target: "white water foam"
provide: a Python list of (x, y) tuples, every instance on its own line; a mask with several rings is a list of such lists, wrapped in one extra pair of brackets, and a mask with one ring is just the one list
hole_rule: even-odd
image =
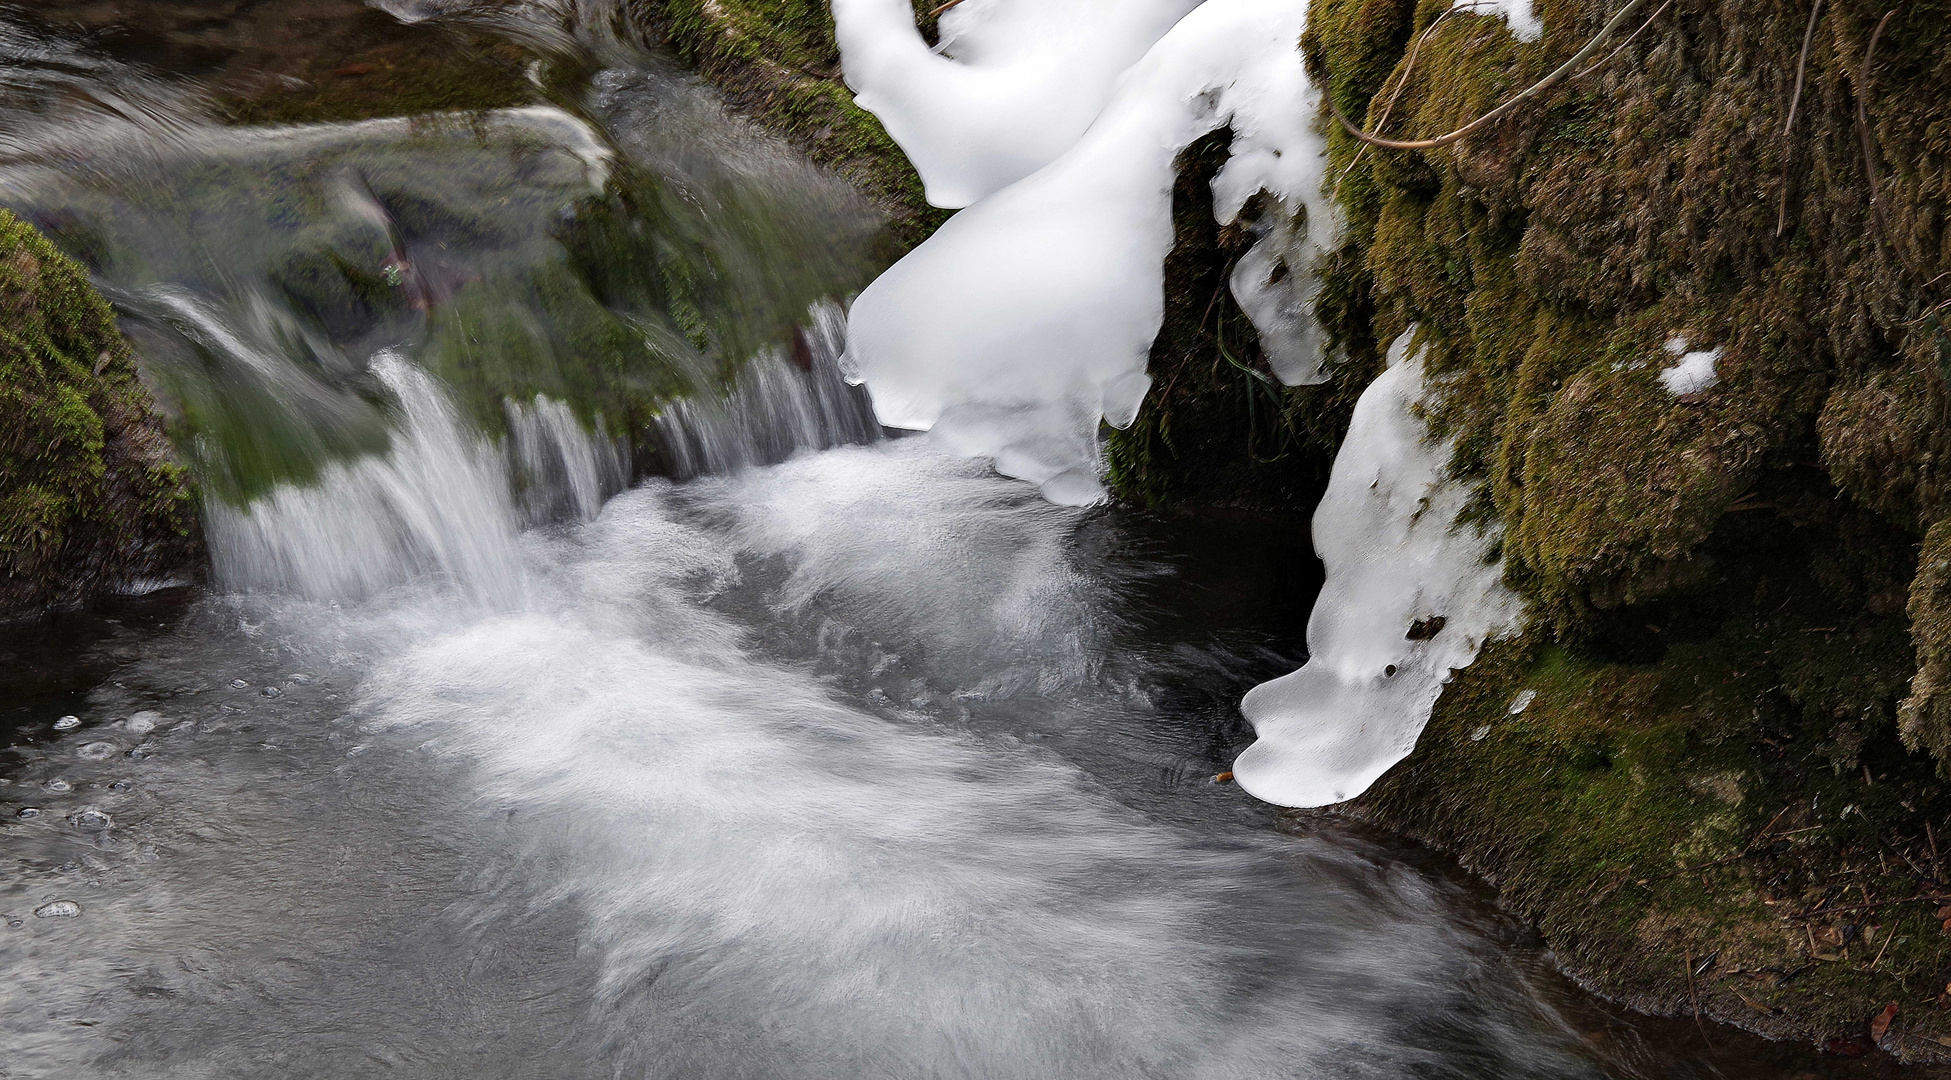
[(1236, 779), (1252, 795), (1282, 805), (1311, 808), (1354, 798), (1412, 750), (1444, 685), (1456, 670), (1471, 664), (1484, 642), (1519, 631), (1524, 616), (1520, 599), (1501, 584), (1502, 566), (1491, 560), (1498, 531), (1459, 519), (1471, 501), (1471, 489), (1446, 476), (1452, 445), (1430, 438), (1415, 408), (1425, 393), (1420, 355), (1410, 351), (1411, 331), (1390, 346), (1388, 368), (1360, 397), (1313, 523), (1316, 550), (1326, 566), (1326, 579), (1307, 626), (1310, 659), (1300, 670), (1252, 689), (1241, 704), (1259, 739), (1235, 762)]

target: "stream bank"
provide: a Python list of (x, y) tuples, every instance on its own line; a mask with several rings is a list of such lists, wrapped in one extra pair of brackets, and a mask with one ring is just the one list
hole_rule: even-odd
[[(1424, 151), (1363, 148), (1325, 117), (1346, 230), (1317, 306), (1337, 354), (1327, 385), (1278, 388), (1222, 282), (1246, 243), (1211, 224), (1202, 181), (1224, 156), (1225, 132), (1182, 156), (1165, 328), (1152, 355), (1153, 393), (1131, 430), (1109, 434), (1110, 475), (1121, 499), (1168, 509), (1230, 504), (1307, 511), (1383, 344), (1416, 326), (1439, 390), (1430, 423), (1459, 444), (1452, 472), (1479, 485), (1481, 511), (1504, 522), (1507, 577), (1535, 613), (1524, 638), (1495, 645), (1447, 689), (1417, 751), (1365, 797), (1340, 809), (1455, 854), (1544, 932), (1566, 970), (1596, 992), (1663, 1016), (1702, 1016), (1847, 1055), (1865, 1050), (1878, 1016), (1883, 1048), (1912, 1063), (1951, 1060), (1951, 934), (1939, 927), (1947, 798), (1943, 776), (1943, 574), (1919, 573), (1918, 543), (1951, 542), (1938, 520), (1946, 342), (1933, 305), (1945, 244), (1946, 19), (1943, 4), (1910, 5), (1864, 63), (1881, 9), (1700, 0), (1663, 7), (1602, 65), (1455, 147)], [(1612, 11), (1590, 0), (1538, 3), (1545, 38), (1519, 42), (1498, 19), (1408, 0), (1316, 0), (1304, 51), (1338, 107), (1356, 122), (1389, 115), (1387, 135), (1412, 139), (1456, 128), (1563, 62)], [(821, 4), (644, 4), (683, 54), (762, 118), (878, 182), (925, 227), (917, 186), (873, 120), (846, 101)], [(1680, 354), (1711, 353), (1719, 382), (1675, 393), (1659, 378)]]

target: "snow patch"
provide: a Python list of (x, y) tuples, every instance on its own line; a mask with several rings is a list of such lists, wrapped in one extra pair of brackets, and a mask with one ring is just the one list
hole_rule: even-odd
[(1668, 340), (1664, 346), (1667, 352), (1677, 358), (1676, 362), (1660, 372), (1659, 378), (1663, 386), (1674, 396), (1698, 393), (1713, 387), (1719, 380), (1716, 365), (1723, 352), (1722, 347), (1691, 351), (1686, 338), (1677, 336)]
[(1117, 77), (1198, 4), (1198, 0), (967, 0), (941, 16), (939, 46), (930, 50), (916, 28), (913, 8), (904, 0), (833, 0), (832, 7), (845, 76), (861, 107), (875, 114), (918, 170), (932, 205), (960, 209), (1034, 172), (1071, 148), (1111, 97)]
[(1328, 488), (1313, 520), (1315, 546), (1326, 567), (1326, 580), (1308, 623), (1309, 661), (1299, 671), (1253, 688), (1241, 704), (1259, 739), (1234, 764), (1236, 780), (1250, 793), (1268, 802), (1300, 808), (1353, 799), (1412, 750), (1441, 691), (1455, 670), (1470, 665), (1485, 642), (1510, 635), (1523, 625), (1523, 603), (1501, 583), (1501, 565), (1489, 560), (1500, 530), (1458, 520), (1471, 501), (1471, 489), (1446, 477), (1451, 443), (1431, 440), (1415, 410), (1424, 394), (1422, 363), (1405, 333), (1389, 349), (1389, 366), (1359, 398), (1347, 437), (1334, 462)]
[(1497, 15), (1504, 18), (1512, 34), (1520, 41), (1531, 42), (1539, 40), (1543, 33), (1542, 24), (1534, 13), (1532, 0), (1456, 0), (1452, 7), (1457, 10), (1487, 15)]
[[(1290, 382), (1319, 380), (1319, 349), (1307, 310), (1313, 287), (1311, 252), (1330, 246), (1337, 222), (1321, 191), (1326, 146), (1312, 127), (1319, 100), (1297, 52), (1306, 6), (1286, 0), (1210, 0), (1181, 21), (1119, 80), (1116, 95), (1079, 141), (1049, 165), (959, 213), (861, 294), (849, 315), (849, 378), (866, 382), (883, 425), (929, 431), (952, 454), (992, 457), (999, 472), (1038, 484), (1053, 502), (1082, 505), (1103, 498), (1096, 433), (1101, 419), (1120, 426), (1131, 423), (1150, 384), (1145, 363), (1163, 318), (1163, 261), (1173, 240), (1170, 216), (1175, 157), (1191, 141), (1226, 124), (1233, 129), (1232, 158), (1213, 182), (1215, 215), (1231, 221), (1257, 191), (1267, 190), (1283, 210), (1236, 279), (1244, 307), (1269, 337), (1275, 371)], [(992, 0), (977, 13), (999, 20), (1012, 9)], [(925, 130), (940, 138), (958, 137), (937, 118)], [(891, 0), (838, 0), (839, 12)], [(1032, 17), (1018, 13), (1012, 26), (1033, 26)]]

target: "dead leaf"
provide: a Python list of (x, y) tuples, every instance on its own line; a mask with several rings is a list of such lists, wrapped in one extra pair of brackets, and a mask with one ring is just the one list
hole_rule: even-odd
[(1871, 1021), (1869, 1030), (1873, 1040), (1880, 1042), (1888, 1032), (1891, 1024), (1898, 1011), (1898, 1006), (1897, 1002), (1891, 1002)]

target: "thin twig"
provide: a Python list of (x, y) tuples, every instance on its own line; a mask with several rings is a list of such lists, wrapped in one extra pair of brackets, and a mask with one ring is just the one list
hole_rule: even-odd
[(1911, 264), (1903, 248), (1898, 244), (1889, 224), (1880, 195), (1875, 160), (1875, 146), (1867, 115), (1867, 103), (1871, 89), (1870, 82), (1873, 60), (1878, 43), (1889, 22), (1902, 8), (1894, 8), (1884, 14), (1874, 30), (1866, 49), (1857, 82), (1856, 105), (1856, 120), (1870, 194), (1871, 208), (1880, 230), (1901, 265), (1915, 277), (1922, 277)]
[(1823, 0), (1815, 0), (1805, 30), (1791, 102), (1783, 132), (1783, 167), (1776, 238), (1782, 237), (1786, 232), (1791, 190), (1794, 186), (1793, 167), (1795, 162), (1793, 145), (1789, 141), (1799, 108), (1799, 102), (1805, 83), (1806, 67), (1812, 46), (1813, 37), (1823, 5)]
[(1431, 139), (1405, 141), (1384, 139), (1369, 134), (1351, 123), (1341, 112), (1330, 96), (1328, 103), (1331, 112), (1348, 133), (1363, 143), (1388, 149), (1434, 149), (1457, 141), (1508, 114), (1520, 104), (1555, 85), (1586, 61), (1645, 0), (1629, 0), (1601, 29), (1598, 34), (1562, 65), (1539, 81), (1496, 108), (1458, 129)]
[(947, 0), (947, 2), (940, 5), (927, 13), (927, 17), (934, 18), (951, 9), (963, 2), (963, 0)]
[[(1405, 88), (1415, 66), (1421, 48), (1426, 40), (1447, 17), (1460, 9), (1456, 7), (1450, 7), (1441, 12), (1417, 38), (1408, 56), (1401, 75), (1398, 79), (1374, 126), (1374, 130), (1379, 133), (1388, 121), (1394, 105)], [(1336, 178), (1336, 190), (1365, 155), (1369, 146), (1363, 145), (1343, 172)]]
[(1599, 69), (1608, 63), (1627, 47), (1671, 6), (1672, 0), (1664, 0), (1660, 7), (1624, 41), (1605, 57), (1584, 70), (1572, 76), (1571, 79), (1578, 79)]
[(1873, 903), (1837, 905), (1815, 909), (1805, 912), (1783, 915), (1783, 920), (1796, 920), (1807, 919), (1826, 914), (1875, 910), (1890, 906), (1914, 902), (1935, 902), (1942, 903), (1951, 902), (1951, 896), (1937, 896), (1921, 895), (1901, 899), (1878, 901)]
[(1783, 133), (1786, 139), (1792, 131), (1798, 111), (1800, 98), (1804, 88), (1806, 68), (1812, 45), (1813, 36), (1823, 4), (1823, 0), (1815, 0), (1806, 28), (1801, 50), (1791, 103)]
[(1896, 936), (1894, 930), (1884, 934), (1885, 940), (1878, 953), (1869, 967), (1869, 970), (1873, 972), (1878, 963), (1880, 962), (1892, 939)]
[(1742, 852), (1693, 867), (1683, 867), (1671, 872), (1643, 879), (1637, 879), (1634, 884), (1643, 885), (1735, 862), (1750, 853), (1747, 849)]
[(1690, 949), (1685, 949), (1683, 953), (1684, 971), (1686, 975), (1687, 986), (1692, 1004), (1693, 1017), (1703, 1039), (1711, 1049), (1713, 1045), (1701, 1020), (1699, 1001), (1693, 973), (1693, 963)]

